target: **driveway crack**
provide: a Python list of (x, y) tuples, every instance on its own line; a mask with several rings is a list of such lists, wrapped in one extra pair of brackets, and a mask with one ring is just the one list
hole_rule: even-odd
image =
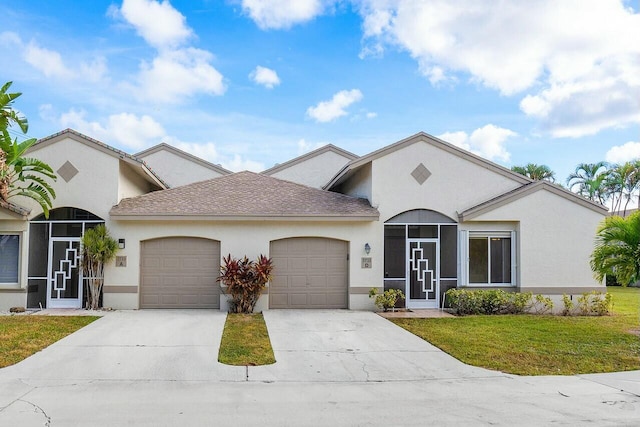
[(370, 382), (370, 373), (367, 369), (367, 365), (366, 362), (358, 358), (358, 354), (356, 353), (351, 353), (356, 361), (362, 364), (362, 370), (366, 377), (366, 382)]
[(39, 412), (43, 415), (45, 420), (44, 425), (46, 427), (50, 427), (51, 423), (51, 417), (38, 405), (30, 401), (22, 399), (17, 399), (17, 401), (23, 402), (28, 404), (32, 406), (34, 408), (35, 412)]

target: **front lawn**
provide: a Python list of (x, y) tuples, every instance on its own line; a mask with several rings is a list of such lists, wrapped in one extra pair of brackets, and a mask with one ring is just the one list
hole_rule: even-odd
[(430, 342), (463, 362), (468, 364), (520, 375), (567, 375), (585, 373), (611, 372), (640, 369), (640, 338), (638, 334), (640, 319), (640, 288), (609, 287), (608, 291), (613, 295), (614, 315), (599, 317), (573, 317), (522, 315), (470, 316), (455, 318), (415, 319), (392, 319), (396, 324)]
[(226, 320), (221, 342), (218, 360), (219, 362), (230, 365), (251, 366), (263, 365), (275, 363), (275, 359), (271, 345), (266, 325), (262, 314), (228, 314)]
[(0, 316), (0, 368), (15, 364), (92, 322), (99, 318), (94, 316), (56, 316), (23, 315), (19, 316)]

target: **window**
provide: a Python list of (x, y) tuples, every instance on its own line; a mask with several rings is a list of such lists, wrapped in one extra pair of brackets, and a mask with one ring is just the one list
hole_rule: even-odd
[(511, 234), (506, 234), (498, 233), (494, 235), (481, 234), (470, 234), (468, 249), (469, 253), (468, 276), (470, 285), (513, 285), (512, 272), (512, 267), (513, 247)]
[(0, 285), (7, 284), (18, 284), (19, 260), (20, 244), (19, 235), (13, 234), (0, 234)]

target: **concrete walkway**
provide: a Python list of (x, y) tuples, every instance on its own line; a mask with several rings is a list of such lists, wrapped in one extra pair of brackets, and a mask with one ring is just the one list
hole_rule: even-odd
[(595, 425), (636, 426), (640, 417), (640, 394), (634, 391), (640, 383), (640, 372), (573, 377), (519, 377), (464, 365), (424, 341), (372, 313), (349, 311), (268, 311), (265, 315), (278, 362), (274, 365), (248, 368), (222, 365), (216, 361), (225, 314), (213, 311), (150, 310), (126, 312), (113, 312), (20, 363), (0, 370), (0, 426), (78, 426), (249, 425), (336, 426), (367, 425)]

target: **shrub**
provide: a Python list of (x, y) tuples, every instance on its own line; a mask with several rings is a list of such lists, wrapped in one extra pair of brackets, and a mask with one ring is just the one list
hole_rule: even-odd
[(229, 311), (232, 313), (252, 313), (259, 298), (266, 284), (271, 278), (271, 273), (273, 269), (273, 265), (272, 260), (261, 254), (255, 262), (249, 260), (246, 256), (240, 260), (232, 258), (230, 254), (223, 259), (224, 264), (220, 268), (221, 274), (217, 280), (227, 287), (222, 289), (230, 296), (229, 303)]
[(554, 306), (553, 302), (551, 298), (540, 294), (538, 294), (534, 298), (529, 310), (535, 314), (546, 314), (552, 311)]
[(532, 293), (518, 293), (506, 292), (502, 290), (477, 290), (451, 289), (446, 292), (446, 300), (458, 315), (477, 314), (519, 314), (525, 312), (531, 305)]
[(397, 289), (390, 289), (386, 290), (383, 294), (378, 294), (377, 288), (371, 288), (369, 292), (369, 298), (375, 298), (374, 302), (376, 306), (386, 312), (390, 309), (394, 309), (396, 304), (400, 300), (405, 300), (405, 295), (401, 290)]
[(562, 298), (564, 307), (562, 313), (562, 315), (567, 316), (572, 314), (574, 309), (574, 304), (569, 295), (563, 294)]
[(611, 294), (595, 291), (584, 293), (578, 298), (579, 313), (582, 315), (592, 315), (601, 316), (609, 314), (612, 305)]
[(532, 292), (521, 293), (517, 292), (509, 294), (509, 299), (507, 303), (507, 313), (512, 314), (521, 314), (531, 308), (533, 296)]

